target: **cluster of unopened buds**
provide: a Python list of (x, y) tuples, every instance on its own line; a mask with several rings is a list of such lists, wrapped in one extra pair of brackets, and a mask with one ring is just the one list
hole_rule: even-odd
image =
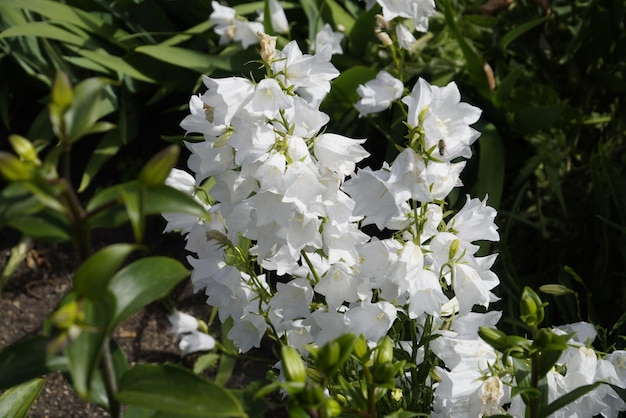
[[(191, 194), (205, 206), (210, 216), (204, 219), (166, 213), (167, 231), (179, 231), (185, 236), (195, 291), (205, 290), (208, 304), (217, 308), (221, 320), (233, 319), (228, 337), (242, 353), (259, 346), (265, 334), (299, 350), (305, 356), (307, 344), (320, 346), (346, 333), (362, 335), (373, 345), (388, 333), (399, 315), (412, 321), (418, 334), (426, 331), (440, 334), (431, 348), (447, 367), (436, 369), (434, 416), (477, 416), (503, 412), (503, 404), (512, 404), (511, 410), (523, 408), (507, 387), (514, 378), (497, 374), (492, 366), (499, 358), (494, 349), (478, 337), (479, 326), (495, 326), (501, 313), (484, 311), (498, 298), (491, 292), (500, 282), (491, 269), (497, 255), (477, 256), (477, 241), (499, 241), (494, 210), (483, 200), (467, 197), (464, 205), (455, 215), (449, 212), (444, 201), (450, 192), (461, 184), (460, 175), (480, 133), (470, 126), (479, 120), (480, 110), (462, 101), (456, 84), (436, 88), (420, 78), (408, 92), (403, 82), (384, 71), (358, 89), (360, 99), (354, 106), (361, 116), (385, 110), (394, 103), (405, 107), (407, 132), (405, 146), (390, 164), (385, 163), (380, 169), (356, 168), (369, 154), (362, 146), (366, 139), (354, 139), (324, 130), (330, 118), (318, 108), (339, 73), (330, 61), (334, 48), (328, 43), (311, 55), (302, 52), (295, 40), (276, 50), (276, 38), (257, 32), (266, 78), (256, 81), (241, 77), (217, 78), (204, 77), (205, 92), (190, 99), (190, 113), (180, 125), (189, 133), (200, 134), (199, 141), (185, 143), (191, 152), (187, 165), (193, 174), (173, 169), (167, 184)], [(624, 356), (617, 353), (613, 364), (621, 364), (609, 378), (596, 371), (590, 376), (624, 382)], [(372, 224), (388, 238), (369, 237), (361, 227)], [(385, 21), (406, 15), (383, 6)], [(574, 359), (587, 354), (584, 347), (574, 346), (568, 356)], [(619, 399), (606, 392), (597, 395), (603, 402), (619, 404)], [(428, 14), (416, 17), (416, 28), (426, 30)], [(412, 341), (400, 341), (397, 348), (420, 351)], [(234, 15), (223, 26), (226, 37), (228, 25), (237, 24)], [(608, 362), (595, 359), (598, 370)], [(397, 25), (398, 39), (405, 28)]]

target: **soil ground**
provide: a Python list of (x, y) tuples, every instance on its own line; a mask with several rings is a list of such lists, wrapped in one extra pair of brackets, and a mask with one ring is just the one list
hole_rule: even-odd
[[(26, 259), (15, 272), (0, 295), (0, 350), (22, 339), (41, 333), (43, 321), (54, 311), (60, 299), (70, 290), (73, 273), (78, 265), (72, 246), (68, 244), (35, 242)], [(124, 350), (130, 364), (172, 362), (191, 368), (200, 354), (182, 356), (175, 336), (168, 332), (170, 327), (166, 305), (175, 307), (182, 311), (207, 319), (211, 312), (211, 307), (206, 305), (204, 293), (194, 294), (188, 278), (173, 291), (167, 300), (153, 303), (135, 314), (117, 328), (114, 337)], [(39, 418), (84, 418), (109, 416), (105, 410), (95, 405), (84, 403), (73, 391), (61, 374), (57, 373), (46, 376), (45, 387), (30, 411), (29, 416)], [(176, 258), (185, 263), (184, 243), (180, 236), (173, 234), (161, 235), (162, 225), (154, 221), (147, 229), (145, 242), (149, 244), (149, 255), (166, 255)], [(263, 380), (270, 363), (269, 361), (251, 364), (238, 364), (226, 386), (244, 389), (250, 382)], [(118, 242), (132, 242), (132, 235), (128, 229), (101, 232), (94, 240), (95, 248)], [(0, 232), (0, 272), (4, 265), (12, 248), (19, 240), (19, 234), (3, 228)], [(267, 354), (260, 350), (254, 356), (267, 358)], [(213, 332), (219, 334), (219, 324)]]

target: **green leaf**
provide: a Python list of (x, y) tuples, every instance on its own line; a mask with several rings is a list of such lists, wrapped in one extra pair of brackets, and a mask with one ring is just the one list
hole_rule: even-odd
[(134, 236), (136, 242), (141, 242), (143, 238), (145, 230), (145, 225), (144, 200), (145, 189), (141, 187), (134, 190), (120, 189), (121, 197), (126, 209), (126, 211), (132, 227)]
[(91, 256), (78, 268), (73, 278), (73, 288), (79, 296), (83, 296), (93, 300), (97, 300), (105, 296), (107, 287), (110, 280), (118, 270), (130, 253), (140, 248), (136, 245), (120, 243), (107, 246)]
[(86, 39), (55, 25), (45, 22), (29, 22), (26, 23), (10, 27), (0, 33), (0, 38), (33, 36), (56, 40), (61, 42), (80, 46), (85, 44), (87, 40)]
[(66, 357), (49, 354), (47, 349), (49, 340), (41, 336), (37, 336), (14, 344), (0, 351), (0, 381), (0, 391), (28, 381), (32, 379), (52, 372), (66, 370), (67, 364)]
[(174, 166), (178, 160), (180, 152), (180, 148), (176, 145), (171, 145), (158, 153), (149, 160), (142, 169), (139, 175), (139, 181), (147, 186), (159, 186), (163, 184)]
[(95, 63), (115, 72), (117, 72), (143, 82), (150, 83), (155, 83), (157, 81), (143, 73), (127, 62), (121, 57), (109, 54), (109, 53), (101, 49), (95, 50), (86, 49), (67, 45), (69, 49), (82, 56), (89, 59)]
[(10, 182), (17, 181), (28, 180), (33, 177), (33, 171), (30, 165), (21, 161), (13, 155), (9, 153), (0, 151), (0, 175)]
[[(78, 191), (81, 192), (87, 188), (102, 166), (106, 162), (118, 152), (123, 142), (118, 130), (111, 132), (102, 138), (91, 155), (84, 171)], [(120, 117), (124, 117), (122, 114)]]
[(61, 213), (49, 211), (45, 211), (36, 214), (23, 216), (17, 216), (9, 220), (8, 225), (20, 231), (24, 234), (33, 238), (45, 240), (58, 241), (71, 241), (72, 233), (66, 218)]
[(216, 353), (208, 353), (200, 356), (195, 362), (193, 368), (193, 373), (199, 374), (216, 364), (220, 358), (220, 355)]
[(182, 213), (196, 216), (205, 219), (209, 217), (209, 215), (204, 207), (191, 196), (181, 191), (165, 185), (155, 187), (151, 187), (146, 191), (144, 212), (148, 215), (166, 213)]
[(530, 134), (554, 125), (563, 113), (566, 107), (564, 104), (558, 103), (550, 105), (530, 107), (516, 110), (512, 126), (524, 134)]
[[(83, 81), (76, 86), (74, 90), (74, 98), (70, 107), (64, 115), (64, 119), (67, 138), (70, 143), (75, 142), (89, 133), (94, 132), (94, 127), (97, 121), (102, 115), (100, 107), (101, 103), (101, 91), (113, 81), (100, 77), (94, 77)], [(107, 124), (106, 129), (111, 127)], [(99, 131), (96, 128), (95, 132)]]
[(167, 413), (192, 417), (243, 417), (247, 416), (239, 402), (229, 391), (218, 385), (205, 380), (185, 369), (168, 364), (159, 366), (145, 364), (134, 367), (123, 376), (116, 398), (126, 404), (151, 408)]
[(550, 415), (593, 390), (603, 382), (597, 382), (592, 384), (579, 387), (573, 390), (552, 402), (544, 408), (541, 409), (537, 415), (537, 418), (546, 418)]
[(4, 417), (21, 418), (26, 417), (31, 406), (39, 395), (45, 384), (45, 380), (41, 378), (37, 378), (7, 390), (0, 398), (0, 416)]
[(94, 302), (86, 299), (81, 301), (84, 324), (79, 323), (74, 324), (82, 329), (79, 336), (71, 341), (65, 351), (68, 361), (68, 370), (71, 377), (72, 386), (81, 398), (87, 402), (91, 402), (91, 385), (94, 379), (94, 375), (100, 363), (103, 351), (103, 347), (107, 340), (107, 332), (112, 329), (112, 320), (115, 309), (115, 300), (109, 295)]
[(175, 66), (193, 70), (198, 73), (207, 73), (216, 68), (228, 71), (234, 71), (235, 69), (231, 62), (231, 57), (227, 55), (212, 55), (184, 48), (162, 45), (146, 45), (136, 48), (135, 52), (141, 53)]
[(483, 60), (466, 37), (461, 32), (457, 25), (453, 10), (449, 0), (443, 0), (445, 19), (446, 24), (452, 35), (459, 45), (466, 61), (469, 73), (470, 79), (479, 92), (485, 97), (489, 97), (490, 93), (489, 84), (483, 66)]
[(519, 78), (523, 73), (524, 67), (520, 65), (518, 65), (511, 70), (496, 86), (494, 101), (495, 104), (500, 107), (506, 104), (516, 83)]
[(499, 208), (503, 192), (505, 165), (506, 158), (505, 153), (505, 149), (500, 136), (497, 130), (493, 124), (487, 124), (478, 128), (482, 133), (479, 142), (479, 159), (478, 178), (473, 190), (473, 195), (479, 198), (489, 195), (488, 204), (497, 209)]
[(537, 26), (547, 20), (548, 16), (547, 15), (542, 17), (534, 19), (525, 23), (520, 25), (516, 25), (513, 29), (503, 36), (498, 42), (498, 46), (504, 53), (507, 49), (509, 44), (533, 28)]
[(111, 280), (109, 284), (109, 289), (115, 297), (117, 303), (113, 321), (113, 325), (118, 324), (143, 307), (152, 302), (164, 297), (179, 283), (189, 275), (189, 271), (179, 262), (168, 257), (156, 256), (141, 259), (127, 266), (118, 272)]
[(340, 5), (334, 0), (324, 0), (325, 8), (323, 8), (323, 13), (327, 18), (323, 21), (329, 21), (333, 22), (335, 28), (344, 26), (346, 35), (350, 33), (355, 23), (355, 19)]
[(7, 225), (11, 219), (34, 214), (44, 209), (43, 204), (26, 189), (22, 183), (12, 183), (0, 191), (0, 226)]
[(333, 118), (338, 119), (347, 112), (352, 110), (354, 104), (359, 98), (357, 91), (358, 86), (376, 78), (377, 69), (363, 66), (355, 66), (344, 71), (333, 81), (331, 90), (325, 99), (322, 104), (322, 110)]

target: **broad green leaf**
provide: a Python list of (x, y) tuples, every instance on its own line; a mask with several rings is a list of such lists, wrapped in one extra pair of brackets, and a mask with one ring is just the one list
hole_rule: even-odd
[(37, 336), (14, 344), (0, 351), (0, 381), (0, 391), (28, 381), (34, 378), (53, 372), (66, 370), (67, 364), (66, 357), (48, 354), (48, 346), (49, 340), (41, 336)]
[(186, 41), (198, 35), (205, 33), (211, 29), (215, 23), (208, 19), (188, 29), (181, 33), (179, 33), (164, 41), (159, 45), (166, 46), (173, 46)]
[(224, 55), (209, 55), (205, 53), (183, 48), (163, 45), (147, 45), (136, 48), (135, 51), (139, 53), (145, 54), (163, 62), (180, 67), (192, 70), (199, 73), (206, 73), (215, 68), (221, 69), (227, 71), (234, 71), (230, 56)]
[(64, 29), (47, 22), (31, 22), (10, 27), (0, 33), (0, 38), (29, 36), (33, 36), (56, 40), (65, 43), (81, 46), (85, 44), (87, 40), (86, 39)]
[(105, 296), (106, 291), (109, 281), (118, 270), (124, 261), (131, 253), (139, 248), (137, 245), (120, 243), (108, 246), (100, 250), (91, 256), (84, 262), (79, 267), (73, 277), (73, 288), (79, 296), (83, 296), (93, 300), (99, 299)]
[(368, 11), (360, 14), (358, 18), (355, 22), (353, 28), (347, 36), (350, 44), (350, 49), (353, 54), (357, 56), (364, 54), (369, 43), (374, 39), (375, 17), (377, 13), (377, 8), (372, 8)]
[(146, 186), (158, 186), (163, 185), (170, 172), (179, 159), (180, 149), (177, 145), (171, 145), (158, 153), (149, 160), (142, 169), (139, 175), (139, 181)]
[(209, 215), (202, 205), (196, 201), (193, 197), (183, 192), (166, 185), (152, 187), (146, 190), (144, 206), (144, 212), (148, 215), (157, 215), (163, 213), (176, 213), (193, 215), (199, 218), (208, 218)]
[(495, 126), (491, 124), (478, 127), (482, 134), (478, 141), (479, 147), (479, 158), (478, 177), (472, 195), (482, 199), (488, 195), (488, 204), (497, 209), (499, 208), (503, 192), (506, 155), (505, 157), (505, 148), (501, 138)]
[[(116, 383), (116, 385), (119, 385), (121, 378), (129, 369), (127, 358), (123, 350), (113, 339), (109, 340), (111, 365)], [(102, 406), (107, 410), (109, 407), (109, 401), (101, 368), (97, 368), (94, 372), (91, 383), (89, 397), (92, 402)], [(104, 361), (104, 354), (103, 352), (103, 363)]]
[(118, 392), (116, 396), (118, 400), (130, 405), (156, 409), (162, 412), (190, 417), (247, 417), (242, 407), (234, 396), (226, 389), (214, 383), (205, 380), (185, 369), (171, 365), (158, 366), (145, 364), (135, 366), (123, 376)]
[[(94, 125), (102, 115), (100, 107), (102, 90), (108, 85), (111, 84), (112, 80), (100, 77), (94, 77), (83, 81), (76, 86), (74, 90), (74, 98), (70, 107), (64, 115), (65, 126), (67, 137), (70, 143), (75, 142), (89, 133), (94, 131)], [(107, 125), (107, 128), (111, 125)]]
[(0, 191), (0, 227), (6, 225), (11, 219), (34, 214), (44, 209), (44, 205), (35, 197), (32, 194), (22, 183), (12, 183)]
[(56, 212), (48, 211), (35, 214), (17, 217), (12, 218), (8, 223), (8, 225), (20, 231), (24, 234), (36, 239), (59, 241), (70, 241), (72, 233), (66, 218), (62, 215)]
[(516, 25), (513, 29), (506, 34), (498, 41), (498, 45), (502, 52), (505, 52), (507, 49), (509, 44), (533, 28), (546, 21), (548, 17), (547, 15), (542, 17), (534, 19), (520, 25)]
[(314, 45), (317, 32), (318, 21), (320, 20), (320, 11), (317, 4), (317, 0), (302, 0), (300, 1), (303, 11), (307, 17), (308, 37), (309, 42)]
[(81, 300), (79, 304), (84, 315), (84, 324), (75, 324), (81, 328), (80, 335), (71, 341), (65, 351), (68, 361), (68, 370), (71, 377), (72, 386), (81, 398), (87, 402), (91, 401), (91, 384), (94, 378), (94, 374), (100, 364), (103, 351), (103, 346), (107, 341), (107, 332), (112, 329), (112, 320), (115, 309), (115, 300), (110, 294), (93, 302), (87, 299)]
[(373, 68), (362, 66), (355, 66), (343, 72), (333, 81), (331, 90), (323, 102), (321, 107), (323, 111), (335, 118), (339, 118), (345, 113), (353, 109), (353, 106), (359, 98), (357, 91), (358, 86), (376, 78), (377, 70)]
[(355, 23), (355, 19), (339, 4), (334, 0), (324, 0), (325, 7), (323, 9), (323, 14), (329, 17), (324, 21), (331, 21), (334, 23), (334, 27), (341, 27), (345, 28), (345, 33), (350, 34)]
[(604, 384), (601, 382), (598, 382), (588, 385), (581, 386), (573, 390), (552, 402), (544, 408), (541, 408), (538, 414), (537, 413), (537, 418), (546, 418), (550, 415), (574, 401), (583, 396), (597, 387), (601, 384)]
[(118, 324), (143, 307), (152, 302), (164, 297), (179, 283), (189, 275), (189, 271), (179, 262), (168, 257), (156, 256), (141, 259), (125, 267), (116, 274), (109, 283), (109, 289), (114, 296), (117, 303), (113, 322), (113, 326)]
[(0, 416), (4, 417), (19, 418), (26, 417), (30, 408), (39, 395), (45, 384), (45, 379), (37, 378), (17, 386), (13, 387), (1, 395), (0, 400)]

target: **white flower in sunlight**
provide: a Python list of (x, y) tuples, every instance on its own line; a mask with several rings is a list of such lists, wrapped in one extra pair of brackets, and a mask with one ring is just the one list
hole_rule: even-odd
[(341, 46), (341, 42), (344, 37), (343, 33), (333, 31), (330, 25), (327, 22), (317, 34), (315, 40), (315, 51), (321, 51), (325, 45), (330, 45), (332, 54), (342, 54), (343, 50)]
[(494, 222), (495, 217), (497, 213), (495, 209), (486, 205), (487, 197), (482, 201), (476, 198), (472, 199), (468, 194), (466, 197), (466, 203), (463, 207), (447, 224), (448, 228), (455, 230), (457, 236), (469, 242), (481, 240), (498, 241), (499, 239), (498, 229)]
[(359, 112), (360, 117), (368, 114), (382, 111), (390, 107), (392, 102), (401, 96), (405, 85), (399, 80), (392, 76), (387, 71), (380, 71), (374, 80), (369, 81), (363, 85), (360, 85), (357, 89), (360, 99), (354, 106)]
[[(269, 0), (270, 21), (273, 29), (276, 33), (284, 34), (289, 32), (289, 24), (283, 7), (281, 3), (277, 0)], [(259, 13), (259, 17), (256, 21), (263, 22), (265, 18), (263, 9), (260, 9), (258, 13)]]

